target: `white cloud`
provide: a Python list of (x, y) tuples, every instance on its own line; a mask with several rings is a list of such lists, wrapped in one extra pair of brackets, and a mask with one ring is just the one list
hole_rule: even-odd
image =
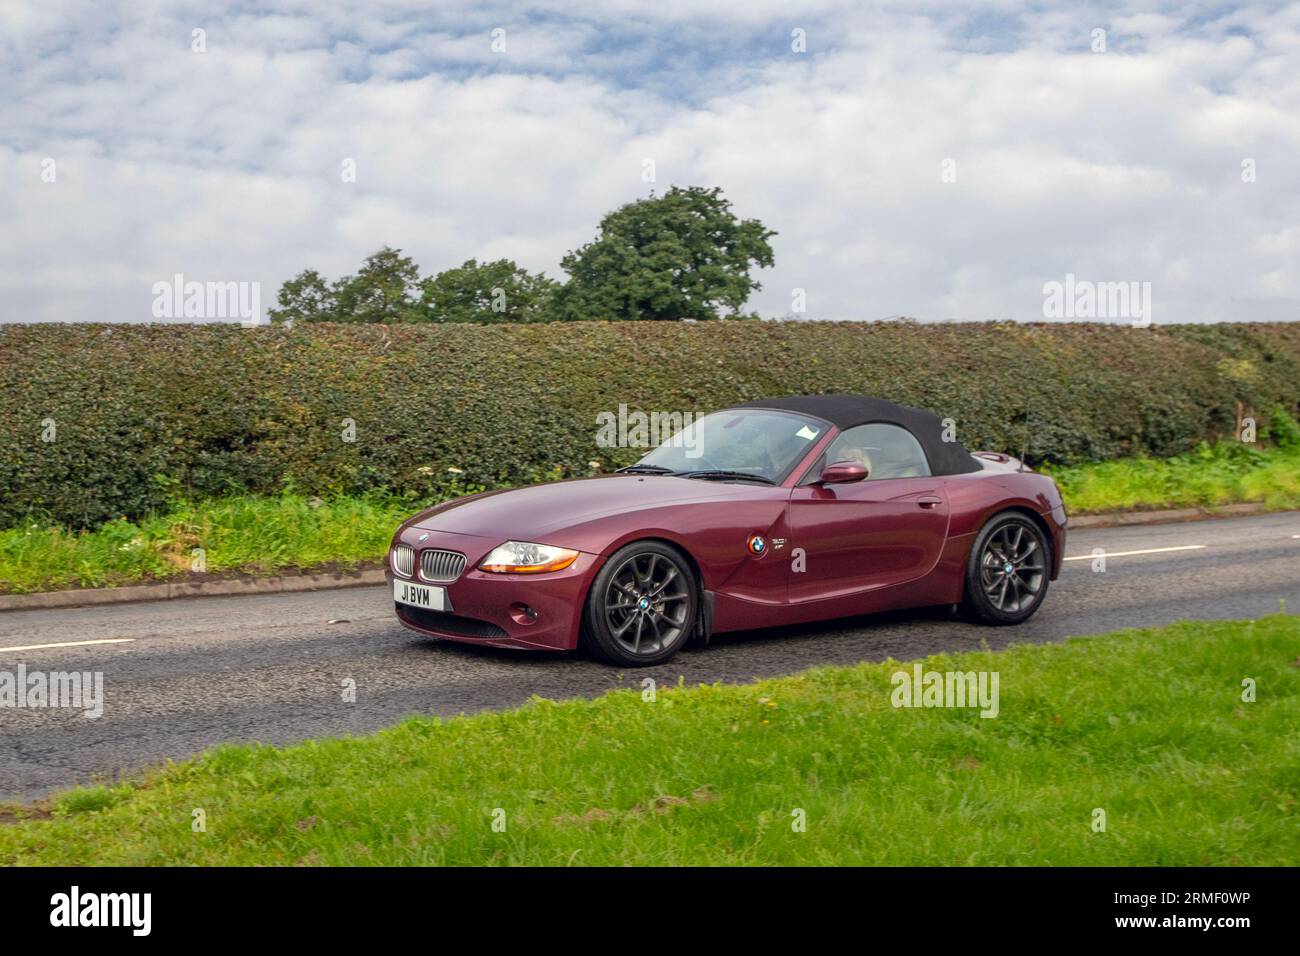
[[(139, 5), (122, 20), (91, 2), (54, 17), (34, 2), (0, 7), (0, 83), (7, 92), (0, 123), (0, 320), (148, 320), (151, 284), (179, 272), (199, 280), (261, 280), (266, 303), (282, 281), (308, 266), (339, 276), (384, 243), (404, 248), (429, 272), (477, 258), (507, 256), (556, 276), (563, 253), (590, 239), (603, 213), (646, 192), (641, 161), (654, 158), (661, 192), (670, 183), (720, 185), (739, 211), (776, 229), (776, 268), (759, 274), (765, 289), (750, 303), (768, 316), (788, 313), (793, 288), (807, 289), (809, 318), (1042, 318), (1042, 283), (1064, 277), (1151, 281), (1158, 322), (1300, 317), (1300, 8), (1258, 2), (1223, 13), (1104, 6), (987, 4), (974, 14), (960, 4), (804, 7), (793, 18), (778, 4), (730, 5), (618, 1), (575, 16), (567, 3), (427, 12), (427, 4), (387, 2), (361, 8), (288, 2), (273, 16), (250, 4)], [(791, 27), (807, 30), (808, 54), (790, 53)], [(1090, 53), (1091, 30), (1107, 29), (1109, 53)], [(507, 53), (491, 54), (489, 30), (507, 29)], [(190, 30), (206, 29), (208, 53), (190, 53)], [(44, 158), (57, 161), (57, 183), (41, 182)], [(356, 160), (357, 182), (339, 180), (343, 159)], [(1258, 182), (1242, 183), (1242, 160), (1254, 160)], [(954, 159), (957, 182), (941, 181), (941, 162)]]

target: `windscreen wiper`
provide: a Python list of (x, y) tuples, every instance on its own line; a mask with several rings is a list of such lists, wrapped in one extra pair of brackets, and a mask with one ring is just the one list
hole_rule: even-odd
[(776, 485), (775, 481), (765, 476), (741, 471), (719, 470), (704, 470), (678, 473), (679, 477), (707, 479), (730, 479), (754, 481), (770, 485)]
[(618, 473), (662, 475), (673, 475), (678, 474), (672, 469), (661, 466), (645, 464), (635, 464), (617, 470)]

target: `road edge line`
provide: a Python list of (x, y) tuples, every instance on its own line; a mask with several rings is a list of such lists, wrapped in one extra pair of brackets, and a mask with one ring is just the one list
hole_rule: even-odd
[(355, 572), (290, 575), (260, 578), (245, 578), (205, 581), (189, 581), (105, 588), (93, 588), (0, 595), (0, 611), (65, 608), (210, 596), (226, 596), (330, 590), (379, 585), (385, 582), (384, 568), (370, 568)]
[(1220, 506), (1216, 508), (1195, 507), (1178, 509), (1087, 514), (1069, 517), (1068, 529), (1101, 528), (1173, 523), (1220, 518), (1245, 516), (1265, 513), (1284, 514), (1293, 509), (1269, 509), (1264, 503), (1239, 503)]

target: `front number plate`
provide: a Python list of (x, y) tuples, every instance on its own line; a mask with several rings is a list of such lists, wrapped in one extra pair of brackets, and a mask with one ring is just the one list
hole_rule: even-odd
[(394, 598), (397, 602), (420, 608), (441, 611), (447, 610), (446, 589), (441, 587), (400, 580), (393, 583)]

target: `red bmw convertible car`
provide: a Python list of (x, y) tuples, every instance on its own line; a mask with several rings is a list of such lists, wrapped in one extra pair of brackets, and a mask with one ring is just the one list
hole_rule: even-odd
[(940, 420), (930, 412), (856, 395), (819, 395), (753, 401), (705, 416), (619, 473), (468, 496), (435, 506), (404, 522), (394, 536), (387, 563), (398, 619), (410, 629), (453, 640), (516, 648), (570, 650), (582, 644), (606, 660), (625, 667), (665, 661), (693, 637), (932, 605), (958, 605), (974, 620), (997, 625), (1023, 622), (1037, 610), (1061, 567), (1067, 520), (1057, 485), (1003, 453), (969, 452), (955, 441), (944, 441)]

